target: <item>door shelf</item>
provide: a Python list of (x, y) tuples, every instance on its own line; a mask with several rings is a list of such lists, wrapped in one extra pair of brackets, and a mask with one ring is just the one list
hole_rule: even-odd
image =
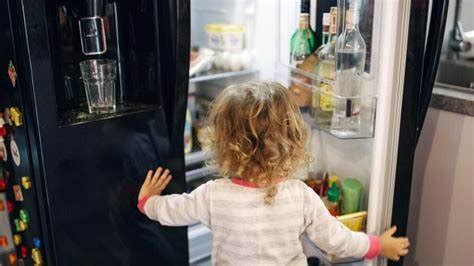
[[(320, 78), (315, 73), (309, 73), (288, 65), (280, 64), (277, 68), (275, 75), (276, 80), (289, 89), (300, 107), (305, 122), (313, 129), (320, 130), (339, 139), (360, 139), (373, 138), (377, 99), (376, 95), (372, 93), (372, 80), (368, 74), (364, 75), (362, 79), (361, 91), (361, 95), (357, 97), (347, 97), (334, 94), (331, 88), (335, 86), (334, 81)], [(352, 102), (358, 103), (359, 129), (354, 133), (346, 135), (342, 135), (335, 133), (331, 130), (331, 126), (334, 107), (331, 105), (336, 101), (344, 103)], [(328, 104), (332, 104), (324, 111), (322, 111), (322, 104)]]
[(102, 114), (92, 114), (87, 111), (87, 106), (85, 105), (81, 108), (71, 110), (59, 113), (58, 116), (59, 116), (58, 123), (60, 127), (64, 127), (77, 125), (91, 122), (110, 119), (145, 112), (154, 111), (158, 109), (157, 105), (136, 103), (125, 103), (121, 104), (117, 104), (116, 108), (116, 112), (112, 113)]
[(368, 139), (373, 138), (373, 128), (361, 128), (361, 130), (355, 135), (350, 136), (348, 137), (344, 137), (333, 134), (329, 126), (325, 125), (318, 124), (312, 116), (307, 112), (302, 112), (302, 116), (304, 120), (311, 129), (313, 129), (321, 131), (333, 137), (341, 140)]

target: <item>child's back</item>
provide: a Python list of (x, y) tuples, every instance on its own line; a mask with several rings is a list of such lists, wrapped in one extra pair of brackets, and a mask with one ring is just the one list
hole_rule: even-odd
[(267, 189), (257, 187), (253, 184), (235, 178), (211, 181), (201, 186), (190, 194), (155, 197), (149, 200), (151, 204), (147, 204), (144, 211), (150, 218), (158, 221), (164, 225), (185, 225), (201, 222), (210, 228), (212, 232), (212, 252), (213, 264), (218, 265), (306, 265), (306, 258), (303, 253), (302, 238), (305, 233), (311, 240), (330, 253), (344, 256), (363, 257), (369, 250), (369, 240), (365, 234), (350, 232), (339, 223), (329, 213), (317, 195), (301, 181), (295, 180), (286, 180), (276, 184), (278, 192), (275, 196), (271, 205), (265, 204), (262, 198), (267, 194)]
[(214, 163), (223, 179), (209, 182), (199, 187), (190, 194), (159, 196), (170, 180), (169, 172), (158, 169), (155, 174), (149, 172), (139, 195), (139, 208), (146, 215), (164, 225), (179, 226), (200, 222), (212, 229), (212, 257), (214, 265), (306, 265), (306, 258), (303, 253), (302, 238), (306, 237), (328, 253), (341, 256), (374, 258), (381, 250), (383, 255), (396, 259), (407, 252), (408, 240), (391, 238), (394, 230), (388, 232), (381, 239), (350, 231), (330, 215), (318, 195), (300, 181), (289, 179), (295, 170), (307, 164), (308, 156), (305, 146), (307, 131), (296, 104), (284, 87), (276, 83), (266, 82), (250, 82), (226, 88), (219, 96), (213, 106), (210, 114), (207, 147), (213, 154), (215, 159)]

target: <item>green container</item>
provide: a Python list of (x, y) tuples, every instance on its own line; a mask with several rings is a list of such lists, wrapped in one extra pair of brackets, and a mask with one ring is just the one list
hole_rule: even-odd
[(361, 195), (363, 190), (362, 184), (356, 179), (351, 178), (347, 178), (342, 181), (341, 186), (342, 194), (343, 198), (341, 210), (343, 214), (347, 214), (352, 213), (359, 211)]

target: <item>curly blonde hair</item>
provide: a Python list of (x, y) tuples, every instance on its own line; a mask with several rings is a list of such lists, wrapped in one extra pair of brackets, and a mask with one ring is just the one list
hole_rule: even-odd
[(223, 90), (213, 103), (210, 111), (208, 133), (203, 147), (212, 153), (214, 158), (210, 163), (217, 167), (222, 177), (228, 177), (237, 176), (244, 180), (256, 183), (260, 187), (268, 188), (265, 203), (270, 204), (277, 192), (274, 180), (284, 178), (288, 178), (297, 168), (307, 164), (309, 160), (309, 156), (305, 146), (307, 135), (307, 130), (297, 105), (287, 89), (279, 83), (273, 82), (248, 82), (230, 86)]

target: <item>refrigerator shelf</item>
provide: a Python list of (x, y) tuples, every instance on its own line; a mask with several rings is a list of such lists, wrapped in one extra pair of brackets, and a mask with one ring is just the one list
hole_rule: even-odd
[(144, 112), (148, 112), (157, 110), (157, 105), (134, 103), (124, 103), (122, 104), (117, 104), (115, 113), (99, 114), (90, 114), (87, 110), (87, 105), (82, 108), (59, 113), (58, 123), (60, 127), (65, 127), (77, 125), (97, 121), (104, 120), (131, 115)]
[(215, 169), (210, 168), (212, 167), (205, 166), (207, 167), (204, 167), (192, 170), (186, 172), (185, 175), (186, 182), (189, 182), (202, 178), (212, 175), (216, 173)]
[(193, 152), (190, 153), (185, 155), (185, 164), (186, 168), (191, 166), (204, 163), (207, 160), (211, 158), (211, 156), (207, 153), (201, 150)]
[(223, 71), (212, 69), (212, 70), (201, 73), (191, 78), (190, 78), (189, 82), (191, 83), (195, 83), (199, 82), (216, 80), (223, 79), (231, 79), (242, 76), (258, 73), (258, 71), (253, 69), (250, 69), (238, 71)]

